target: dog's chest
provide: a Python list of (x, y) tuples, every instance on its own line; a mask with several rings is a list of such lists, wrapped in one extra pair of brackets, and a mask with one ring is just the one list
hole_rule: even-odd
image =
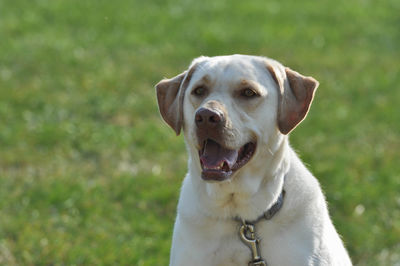
[(247, 265), (251, 256), (250, 249), (242, 243), (238, 236), (236, 236), (236, 232), (232, 232), (229, 236), (220, 237), (219, 239), (215, 239), (214, 248), (211, 253), (203, 253), (203, 261), (209, 260), (209, 265), (228, 266), (238, 266)]
[[(252, 253), (249, 247), (242, 242), (239, 235), (239, 223), (235, 226), (230, 226), (226, 227), (216, 226), (208, 231), (201, 234), (196, 234), (196, 239), (190, 239), (187, 243), (196, 244), (191, 246), (190, 250), (196, 250), (196, 255), (182, 254), (184, 256), (188, 256), (186, 262), (192, 261), (192, 265), (233, 266), (240, 266), (247, 265), (252, 259)], [(257, 235), (260, 240), (260, 255), (267, 263), (267, 265), (306, 265), (304, 253), (310, 253), (303, 248), (301, 243), (305, 244), (305, 240), (295, 239), (283, 233), (275, 226), (267, 222), (264, 223), (257, 228)], [(299, 247), (294, 250), (290, 247), (293, 245)]]

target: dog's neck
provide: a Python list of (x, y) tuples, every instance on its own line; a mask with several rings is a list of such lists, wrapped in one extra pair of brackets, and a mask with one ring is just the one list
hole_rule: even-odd
[[(189, 162), (189, 176), (191, 180), (186, 181), (193, 186), (192, 192), (198, 201), (202, 202), (203, 209), (197, 210), (208, 216), (220, 219), (231, 219), (235, 217), (240, 217), (247, 220), (254, 220), (271, 207), (275, 203), (281, 192), (283, 187), (284, 177), (289, 168), (289, 157), (285, 153), (289, 152), (288, 136), (280, 135), (257, 149), (260, 151), (255, 156), (262, 157), (254, 160), (238, 171), (236, 175), (231, 180), (220, 183), (208, 183), (201, 179), (201, 170), (190, 157)], [(271, 143), (277, 143), (273, 146), (269, 145)]]

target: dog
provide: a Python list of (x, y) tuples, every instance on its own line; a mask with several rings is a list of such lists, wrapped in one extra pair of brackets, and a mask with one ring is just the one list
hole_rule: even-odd
[(174, 228), (170, 258), (170, 266), (188, 265), (267, 265), (271, 266), (300, 265), (352, 265), (350, 258), (330, 218), (324, 196), (317, 180), (304, 165), (289, 144), (288, 135), (306, 116), (319, 83), (314, 78), (304, 76), (274, 60), (265, 57), (240, 55), (204, 57), (195, 58), (187, 70), (173, 78), (161, 80), (156, 86), (157, 101), (161, 116), (177, 135), (183, 132), (188, 154), (188, 171), (182, 185)]

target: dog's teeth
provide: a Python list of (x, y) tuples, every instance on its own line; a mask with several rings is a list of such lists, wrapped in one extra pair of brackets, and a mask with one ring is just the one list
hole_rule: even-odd
[(205, 167), (205, 169), (210, 170), (221, 170), (224, 164), (224, 162), (221, 162), (220, 165), (212, 166)]

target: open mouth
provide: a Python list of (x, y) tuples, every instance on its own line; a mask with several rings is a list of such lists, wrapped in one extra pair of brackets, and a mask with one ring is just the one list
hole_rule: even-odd
[(249, 162), (254, 153), (256, 148), (256, 144), (252, 142), (249, 142), (237, 150), (231, 150), (208, 138), (203, 144), (202, 150), (199, 150), (200, 163), (202, 168), (202, 179), (209, 181), (223, 181), (229, 179), (233, 173), (242, 167)]

